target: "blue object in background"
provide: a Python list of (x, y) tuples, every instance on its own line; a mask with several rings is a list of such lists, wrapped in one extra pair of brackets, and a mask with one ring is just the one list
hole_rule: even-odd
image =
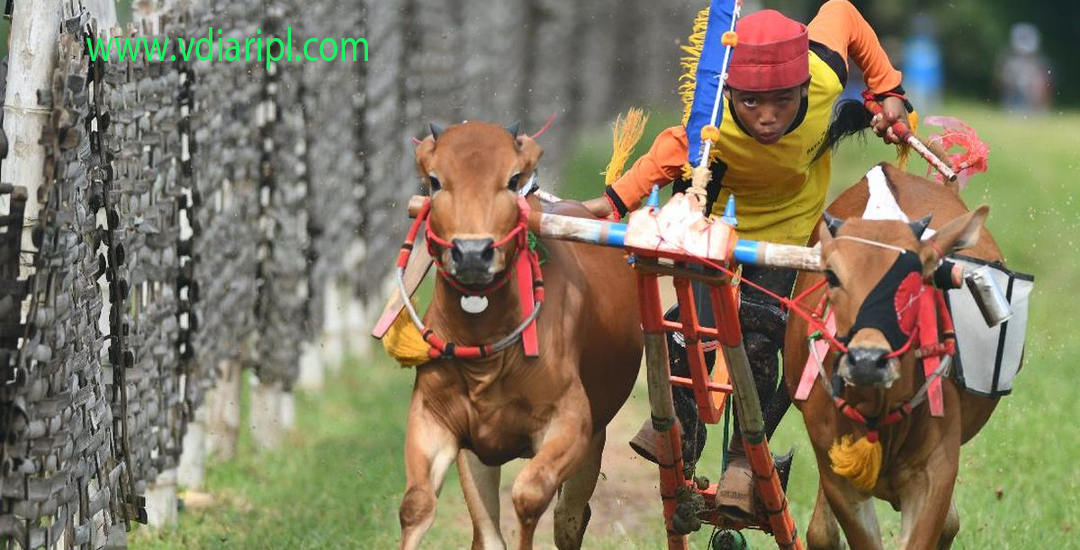
[(905, 44), (902, 63), (903, 84), (907, 97), (911, 100), (916, 110), (920, 111), (924, 114), (931, 114), (937, 111), (940, 106), (944, 77), (941, 51), (935, 32), (935, 25), (933, 19), (923, 13), (912, 18), (911, 33)]

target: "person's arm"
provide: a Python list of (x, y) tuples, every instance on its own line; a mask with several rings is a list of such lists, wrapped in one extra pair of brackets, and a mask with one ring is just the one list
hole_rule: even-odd
[(875, 133), (890, 143), (899, 143), (899, 139), (892, 130), (891, 125), (897, 121), (906, 125), (910, 104), (903, 98), (902, 73), (892, 66), (874, 31), (854, 6), (847, 0), (830, 0), (824, 4), (808, 26), (809, 39), (823, 45), (839, 54), (846, 63), (851, 59), (863, 70), (865, 83), (870, 91), (877, 95), (883, 107), (884, 114), (876, 116), (871, 123)]
[(852, 60), (862, 69), (867, 87), (876, 94), (883, 94), (893, 91), (901, 84), (902, 73), (893, 67), (879, 41), (875, 32), (858, 11), (848, 0), (830, 0), (821, 7), (818, 13), (808, 25), (809, 39), (822, 44), (839, 54), (845, 61)]
[(688, 142), (684, 127), (680, 125), (667, 128), (657, 136), (648, 152), (637, 160), (615, 183), (605, 189), (605, 196), (586, 203), (594, 213), (598, 213), (591, 203), (602, 206), (601, 200), (611, 206), (620, 218), (630, 211), (639, 207), (643, 198), (649, 194), (654, 184), (664, 186), (680, 176), (687, 161)]

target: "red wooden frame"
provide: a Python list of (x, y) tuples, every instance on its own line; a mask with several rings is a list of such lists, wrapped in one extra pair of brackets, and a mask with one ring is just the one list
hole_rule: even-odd
[[(721, 347), (718, 351), (716, 364), (710, 381), (701, 341), (703, 337), (717, 338), (722, 346), (737, 347), (742, 346), (742, 333), (739, 321), (737, 288), (726, 278), (710, 275), (694, 276), (685, 266), (701, 262), (690, 256), (671, 252), (627, 247), (633, 255), (638, 281), (639, 304), (644, 332), (653, 338), (646, 338), (646, 346), (666, 346), (664, 331), (678, 330), (684, 336), (691, 378), (672, 376), (667, 365), (661, 365), (672, 385), (693, 389), (701, 420), (709, 424), (716, 424), (721, 420), (730, 395), (736, 390)], [(678, 491), (684, 487), (702, 495), (709, 510), (697, 516), (704, 522), (725, 529), (757, 528), (772, 534), (780, 548), (801, 550), (803, 546), (797, 534), (767, 441), (763, 434), (748, 434), (743, 438), (758, 494), (766, 512), (753, 521), (740, 521), (718, 512), (715, 504), (717, 484), (701, 489), (691, 480), (685, 480), (679, 423), (674, 422), (669, 429), (658, 432), (657, 457), (660, 464), (660, 487), (669, 550), (688, 550), (687, 537), (674, 529)], [(709, 297), (714, 308), (718, 328), (702, 327), (699, 322), (690, 283), (692, 277), (709, 283)], [(680, 310), (680, 322), (665, 321), (660, 295), (659, 276), (672, 275)], [(647, 355), (667, 357), (667, 350), (646, 350)]]

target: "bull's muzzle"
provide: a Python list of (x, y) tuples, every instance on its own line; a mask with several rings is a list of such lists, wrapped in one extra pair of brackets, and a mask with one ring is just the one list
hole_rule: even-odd
[(851, 347), (840, 363), (839, 374), (847, 384), (864, 387), (883, 388), (889, 388), (899, 377), (899, 361), (895, 358), (888, 357), (889, 350), (877, 347)]
[(490, 238), (472, 238), (468, 239), (453, 239), (449, 251), (448, 272), (460, 283), (472, 285), (482, 285), (491, 283), (496, 272), (495, 265), (496, 251), (494, 247), (494, 240)]

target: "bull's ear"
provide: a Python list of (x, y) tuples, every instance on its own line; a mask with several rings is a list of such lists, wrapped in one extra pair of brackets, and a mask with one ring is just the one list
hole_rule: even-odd
[(417, 167), (421, 177), (425, 176), (429, 171), (429, 167), (435, 150), (436, 140), (434, 136), (429, 136), (420, 142), (415, 149), (415, 154)]
[(523, 165), (521, 169), (521, 174), (529, 175), (534, 171), (540, 160), (543, 154), (543, 148), (532, 138), (526, 135), (521, 135), (516, 138), (520, 148), (519, 154), (523, 161)]
[(931, 274), (937, 266), (940, 254), (947, 255), (955, 251), (975, 246), (978, 242), (980, 229), (983, 227), (990, 208), (985, 204), (953, 220), (940, 229), (934, 236), (922, 243), (920, 250), (920, 257), (923, 263), (924, 276)]
[(823, 253), (825, 247), (832, 243), (833, 237), (833, 231), (830, 229), (827, 221), (822, 221), (818, 227), (818, 237)]

